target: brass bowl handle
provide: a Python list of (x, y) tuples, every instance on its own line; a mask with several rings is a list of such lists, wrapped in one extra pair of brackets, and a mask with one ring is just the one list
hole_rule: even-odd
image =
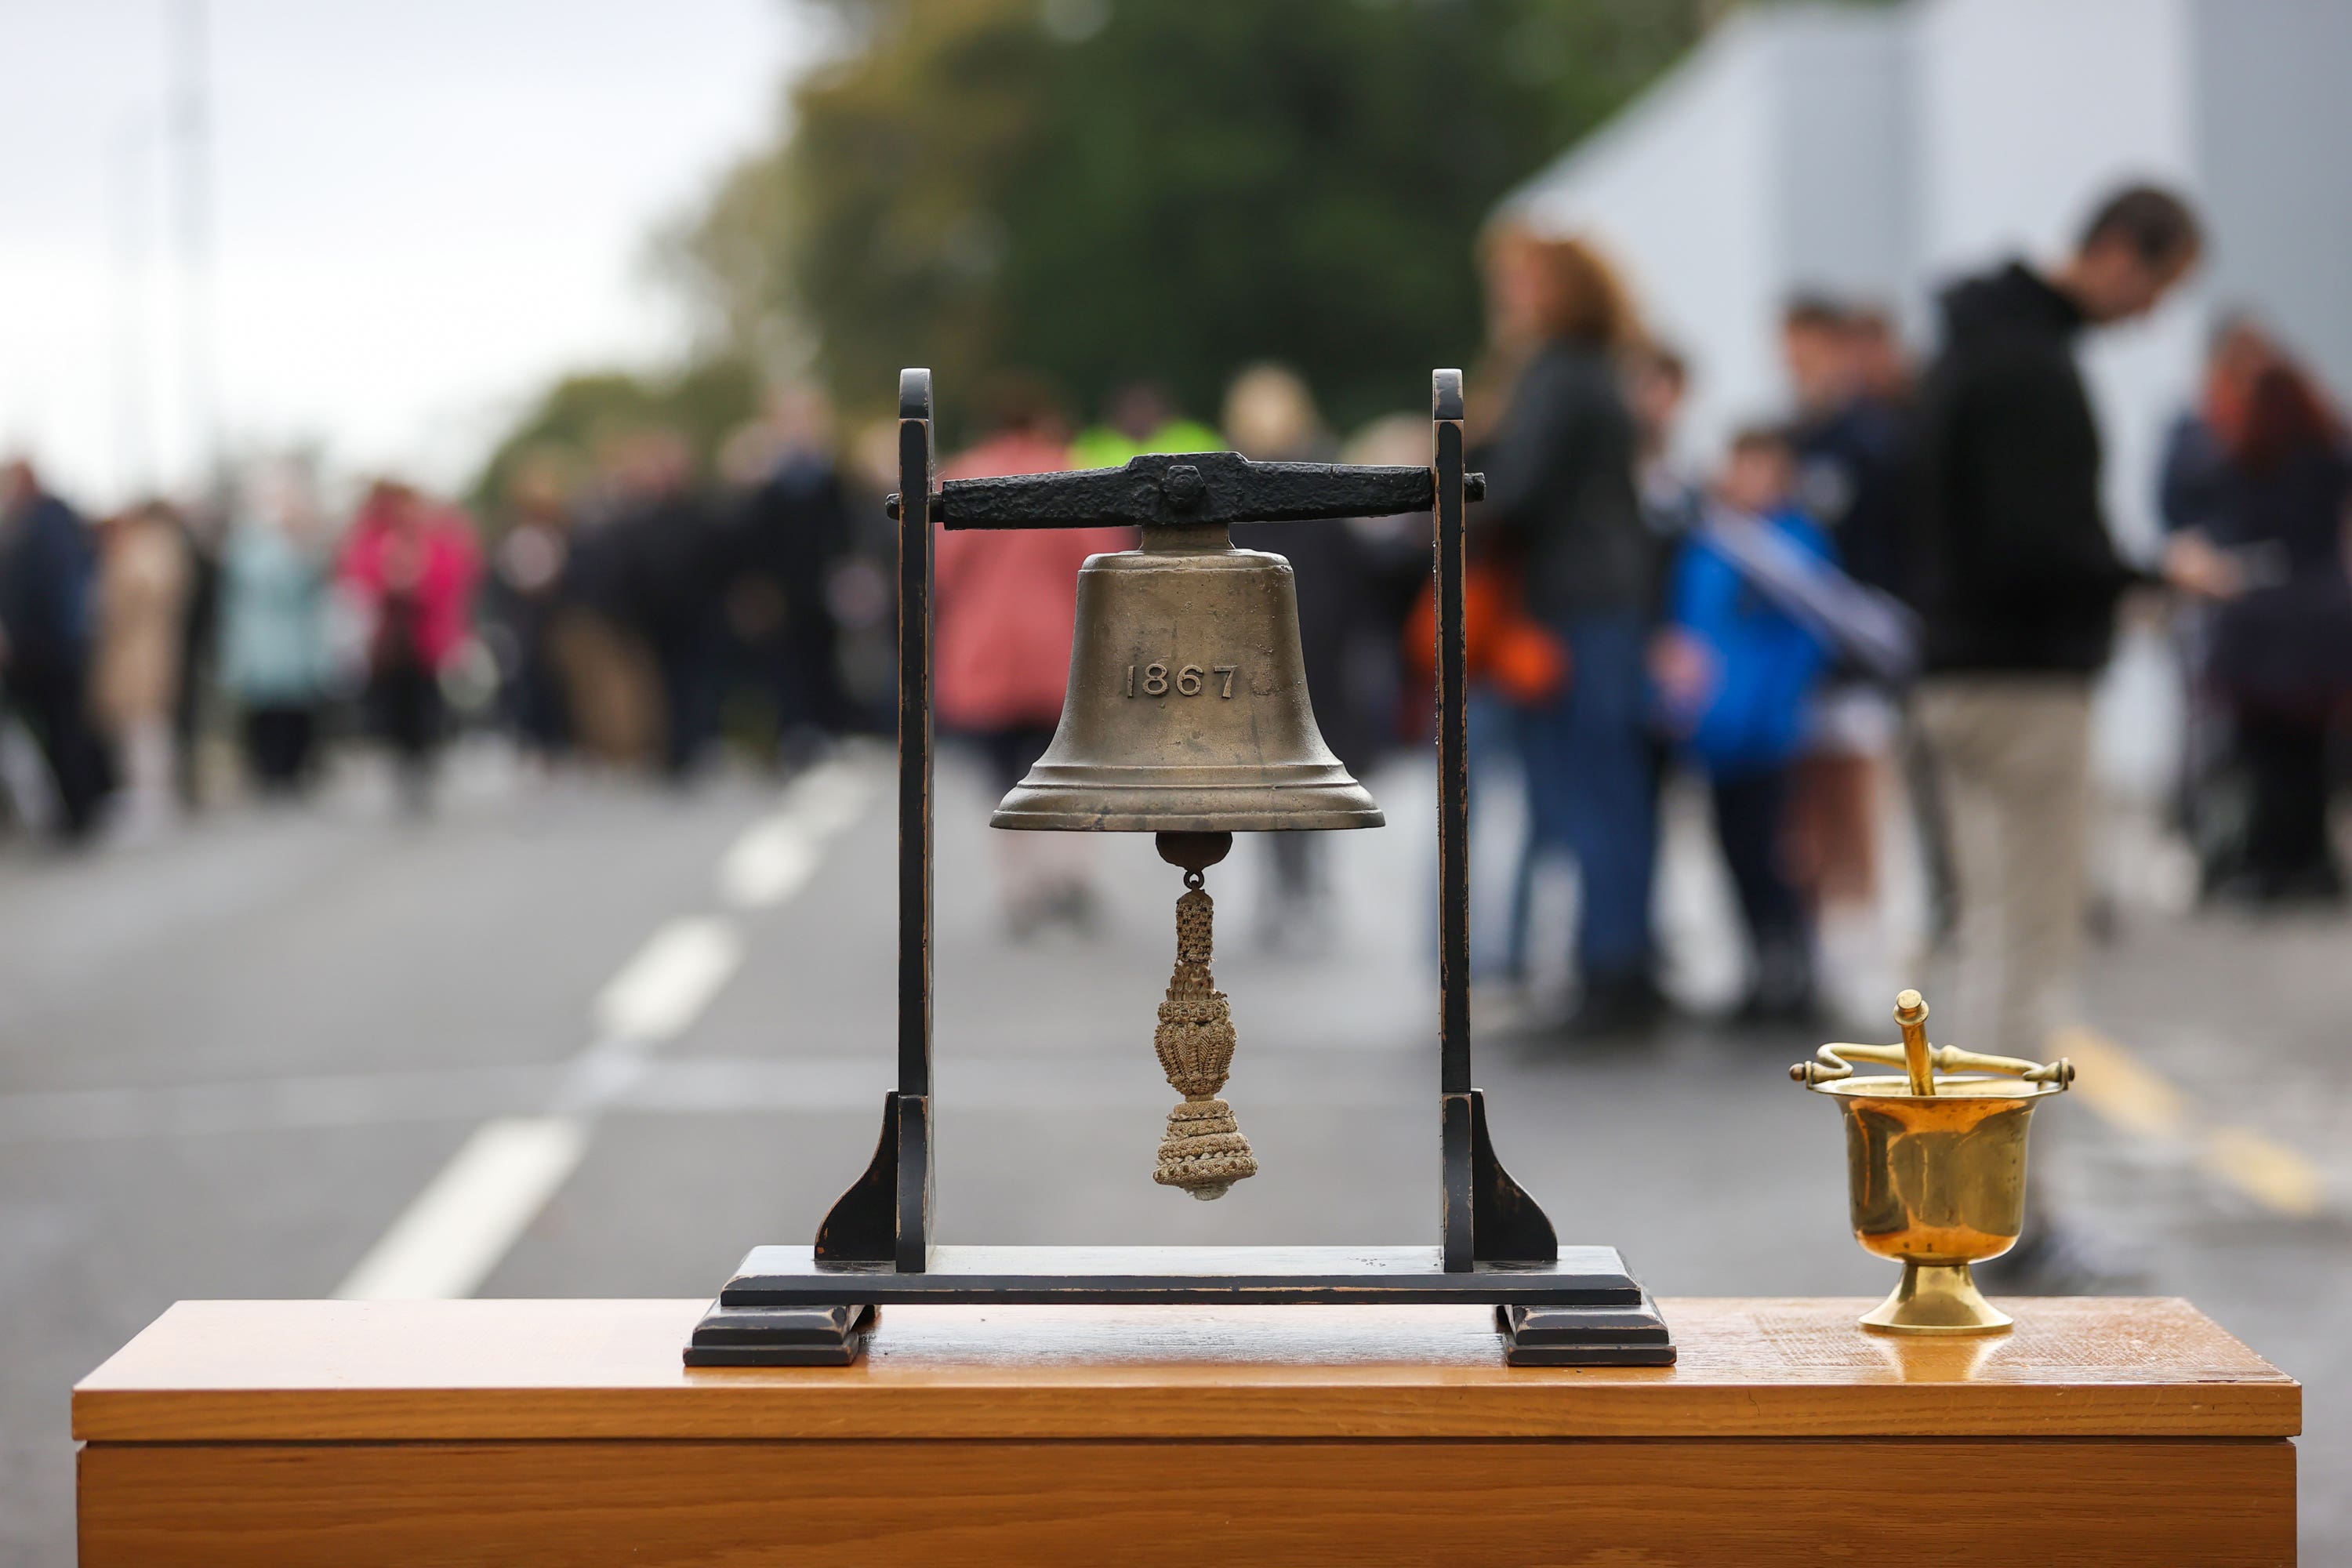
[[(2068, 1058), (2060, 1058), (2046, 1065), (2023, 1059), (1978, 1053), (1948, 1046), (1930, 1048), (1927, 1056), (1934, 1072), (1975, 1072), (2017, 1077), (2027, 1082), (2053, 1084), (2062, 1091), (2073, 1084), (2076, 1069)], [(1902, 1067), (1907, 1062), (1904, 1046), (1835, 1043), (1821, 1046), (1815, 1060), (1796, 1064), (1789, 1070), (1792, 1081), (1811, 1087), (1848, 1079), (1853, 1075), (1853, 1061)]]

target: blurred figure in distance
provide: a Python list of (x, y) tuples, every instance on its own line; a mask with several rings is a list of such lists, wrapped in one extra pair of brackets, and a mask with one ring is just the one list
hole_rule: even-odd
[[(1808, 741), (1790, 784), (1792, 870), (1811, 907), (1832, 973), (1847, 976), (1861, 1016), (1875, 1016), (1889, 988), (1890, 935), (1880, 907), (1879, 847), (1882, 788), (1899, 744), (1902, 693), (1850, 662), (1835, 665), (1813, 698)], [(1873, 389), (1874, 349), (1856, 313), (1823, 296), (1799, 296), (1782, 312), (1782, 358), (1794, 400), (1795, 504), (1832, 536), (1843, 570), (1858, 583), (1895, 594), (1910, 578), (1905, 563), (1908, 458), (1901, 413)]]
[(180, 688), (184, 623), (193, 574), (184, 523), (166, 502), (151, 500), (107, 520), (100, 528), (96, 641), (91, 682), (92, 712), (114, 754), (122, 785), (116, 797), (115, 836), (127, 843), (152, 838), (171, 825), (176, 802), (173, 715)]
[(430, 500), (400, 480), (380, 479), (370, 489), (344, 543), (337, 578), (361, 611), (366, 637), (366, 700), (371, 727), (395, 758), (404, 803), (414, 813), (429, 808), (435, 764), (445, 736), (446, 714), (440, 680), (469, 640), (480, 556), (469, 518), (453, 507)]
[[(2085, 919), (2091, 685), (2110, 655), (2116, 605), (2129, 580), (2109, 536), (2101, 497), (2101, 439), (2074, 349), (2084, 329), (2132, 319), (2154, 308), (2195, 266), (2203, 242), (2196, 217), (2176, 195), (2138, 185), (2108, 195), (2093, 212), (2069, 258), (2047, 268), (2019, 260), (1959, 283), (1942, 296), (1943, 341), (1918, 394), (1922, 472), (1912, 597), (1924, 616), (1926, 668), (1916, 714), (1935, 759), (1959, 875), (1959, 985), (1952, 1031), (1997, 1054), (2044, 1059), (2052, 1030), (2066, 1020)], [(2030, 1217), (2027, 1237), (1990, 1270), (2005, 1287), (2081, 1288), (2102, 1273), (2082, 1245)]]
[(793, 386), (775, 394), (762, 420), (730, 439), (727, 462), (740, 495), (735, 505), (726, 607), (730, 628), (772, 720), (778, 760), (790, 769), (812, 760), (830, 739), (852, 727), (838, 658), (839, 631), (832, 605), (833, 578), (850, 551), (852, 528), (834, 447), (833, 412), (824, 394), (813, 386)]
[(1705, 488), (1685, 467), (1675, 448), (1676, 432), (1689, 384), (1688, 363), (1675, 349), (1648, 342), (1632, 351), (1626, 373), (1627, 399), (1635, 424), (1637, 489), (1644, 519), (1660, 551), (1657, 580), (1661, 582), (1674, 545), (1695, 525), (1705, 505)]
[(664, 774), (675, 784), (690, 779), (718, 729), (721, 653), (719, 607), (723, 543), (717, 517), (698, 486), (694, 451), (683, 435), (672, 429), (636, 432), (623, 442), (618, 454), (616, 506), (609, 524), (612, 569), (624, 623), (649, 655), (658, 686), (662, 720)]
[[(1374, 679), (1365, 666), (1389, 658), (1394, 637), (1382, 637), (1370, 617), (1368, 548), (1355, 531), (1340, 522), (1310, 521), (1255, 525), (1235, 542), (1283, 555), (1293, 567), (1307, 684), (1318, 729), (1329, 748), (1360, 779), (1377, 762), (1383, 735), (1370, 695)], [(1263, 363), (1244, 369), (1230, 385), (1222, 409), (1225, 434), (1241, 455), (1262, 461), (1329, 462), (1336, 452), (1306, 381), (1286, 365)], [(1314, 949), (1328, 937), (1331, 914), (1325, 865), (1328, 845), (1320, 833), (1280, 832), (1263, 836), (1276, 871), (1260, 925), (1268, 942), (1278, 949)]]
[(525, 454), (506, 484), (506, 525), (490, 559), (487, 611), (499, 627), (504, 677), (503, 706), (523, 751), (545, 766), (562, 757), (573, 742), (573, 723), (557, 648), (560, 621), (567, 611), (572, 580), (572, 531), (570, 476), (561, 457), (551, 449)]
[(1523, 364), (1494, 434), (1475, 463), (1487, 473), (1488, 495), (1468, 521), (1483, 550), (1506, 549), (1517, 562), (1525, 608), (1566, 650), (1566, 681), (1554, 696), (1514, 705), (1514, 729), (1528, 783), (1529, 857), (1558, 847), (1574, 858), (1580, 876), (1581, 916), (1575, 947), (1582, 993), (1571, 1030), (1591, 1037), (1646, 1029), (1659, 1015), (1650, 912), (1656, 830), (1643, 659), (1651, 605), (1654, 547), (1635, 489), (1636, 429), (1622, 389), (1620, 357), (1640, 336), (1627, 293), (1614, 273), (1591, 245), (1509, 227), (1490, 236), (1483, 249), (1491, 335), (1497, 349)]
[(251, 483), (249, 501), (234, 521), (223, 556), (218, 661), (221, 684), (237, 708), (246, 764), (256, 787), (265, 796), (287, 796), (300, 792), (312, 775), (320, 717), (329, 683), (329, 560), (324, 524), (306, 470), (289, 461), (265, 467)]
[(2198, 858), (2200, 894), (2210, 898), (2243, 871), (2248, 790), (2232, 729), (2230, 702), (2208, 676), (2216, 610), (2240, 585), (2240, 573), (2213, 542), (2227, 535), (2230, 451), (2243, 436), (2244, 418), (2254, 380), (2282, 357), (2268, 334), (2250, 313), (2235, 311), (2223, 315), (2210, 331), (2198, 398), (2168, 429), (2158, 484), (2158, 516), (2165, 536), (2166, 572), (2189, 591), (2173, 606), (2173, 626), (2184, 668), (2186, 711), (2176, 808), (2180, 826)]
[(572, 494), (561, 607), (549, 629), (549, 649), (558, 673), (572, 742), (581, 755), (601, 764), (634, 770), (653, 765), (661, 752), (662, 704), (653, 658), (637, 632), (629, 541), (621, 526), (629, 504), (626, 471), (633, 434), (606, 432), (594, 445), (590, 479)]
[[(978, 749), (993, 795), (1010, 791), (1045, 751), (1063, 710), (1074, 637), (1077, 571), (1090, 554), (1131, 548), (1135, 531), (1117, 528), (937, 532), (935, 563), (935, 711), (940, 724)], [(1090, 878), (1092, 847), (1082, 834), (1006, 832), (992, 834), (1008, 930), (1019, 941), (1055, 922), (1088, 931), (1096, 910)], [(942, 478), (965, 479), (1065, 469), (1070, 466), (1067, 427), (1051, 387), (1033, 374), (1001, 372), (982, 392), (991, 435), (943, 466)]]
[(30, 460), (19, 458), (0, 464), (0, 697), (31, 733), (47, 766), (57, 803), (57, 835), (68, 844), (83, 841), (94, 827), (107, 786), (107, 764), (88, 717), (89, 663), (91, 652), (95, 556), (88, 528), (73, 509), (44, 489)]
[(1137, 455), (1220, 450), (1224, 446), (1213, 430), (1176, 412), (1164, 390), (1155, 381), (1139, 380), (1116, 388), (1107, 402), (1102, 422), (1081, 433), (1071, 445), (1070, 465), (1081, 468), (1119, 467)]
[(172, 722), (175, 790), (182, 806), (192, 812), (203, 805), (198, 753), (199, 731), (208, 706), (207, 697), (217, 687), (217, 658), (225, 550), (231, 520), (231, 496), (217, 488), (193, 506), (173, 509), (188, 567), (188, 584), (180, 621), (181, 637), (172, 703)]
[[(2213, 435), (2219, 450), (2200, 506), (2171, 497), (2181, 510), (2167, 551), (2173, 578), (2214, 602), (2199, 675), (2227, 719), (2231, 756), (2246, 776), (2246, 805), (2242, 842), (2212, 890), (2252, 903), (2342, 900), (2345, 881), (2328, 836), (2328, 737), (2352, 693), (2352, 460), (2343, 428), (2306, 372), (2243, 325), (2218, 343)], [(2232, 370), (2244, 371), (2242, 395), (2224, 391)], [(2171, 472), (2168, 492), (2189, 486), (2189, 477)]]
[(1914, 365), (1892, 315), (1877, 305), (1863, 304), (1849, 307), (1845, 315), (1850, 342), (1857, 359), (1862, 395), (1897, 413), (1908, 409), (1916, 390)]
[(1831, 651), (1821, 631), (1780, 603), (1749, 566), (1758, 555), (1774, 553), (1830, 567), (1836, 554), (1828, 535), (1791, 503), (1798, 472), (1790, 438), (1779, 430), (1754, 428), (1738, 434), (1703, 523), (1690, 534), (1674, 563), (1665, 625), (1653, 647), (1652, 662), (1668, 731), (1708, 780), (1717, 837), (1750, 943), (1749, 975), (1738, 1016), (1750, 1022), (1805, 1022), (1814, 1006), (1811, 922), (1788, 866), (1788, 803), (1794, 766), (1805, 745), (1808, 703)]

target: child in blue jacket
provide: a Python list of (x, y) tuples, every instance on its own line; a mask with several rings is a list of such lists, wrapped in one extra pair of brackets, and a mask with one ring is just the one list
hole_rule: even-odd
[(1703, 522), (1690, 533), (1673, 568), (1664, 627), (1653, 652), (1653, 668), (1666, 727), (1687, 760), (1708, 778), (1717, 837), (1737, 892), (1752, 953), (1749, 984), (1739, 1016), (1749, 1020), (1794, 1020), (1810, 1015), (1813, 1002), (1811, 921), (1781, 861), (1790, 771), (1803, 747), (1809, 696), (1830, 658), (1831, 642), (1787, 589), (1810, 573), (1835, 574), (1834, 550), (1826, 533), (1790, 504), (1795, 465), (1788, 439), (1776, 430), (1750, 429), (1738, 436)]

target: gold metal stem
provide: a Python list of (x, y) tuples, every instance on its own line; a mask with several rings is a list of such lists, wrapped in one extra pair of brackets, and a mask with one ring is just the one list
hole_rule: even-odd
[(1905, 1065), (1911, 1094), (1931, 1098), (1936, 1092), (1932, 1055), (1925, 1026), (1930, 1010), (1918, 991), (1910, 988), (1899, 993), (1894, 1016), (1902, 1030)]
[(1994, 1334), (2007, 1331), (2015, 1321), (1985, 1300), (1975, 1284), (1969, 1263), (1925, 1263), (1906, 1258), (1902, 1279), (1885, 1300), (1859, 1321), (1862, 1327), (1884, 1333), (1916, 1336), (1956, 1336)]

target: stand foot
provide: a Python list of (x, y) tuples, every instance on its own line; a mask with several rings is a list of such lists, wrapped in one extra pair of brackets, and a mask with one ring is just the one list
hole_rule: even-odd
[(1669, 1331), (1649, 1293), (1643, 1291), (1638, 1306), (1597, 1308), (1503, 1305), (1496, 1309), (1496, 1326), (1504, 1340), (1506, 1364), (1516, 1366), (1659, 1366), (1674, 1364), (1677, 1354)]
[(876, 1306), (728, 1308), (715, 1302), (696, 1328), (683, 1356), (687, 1366), (846, 1366), (861, 1359), (880, 1316)]

